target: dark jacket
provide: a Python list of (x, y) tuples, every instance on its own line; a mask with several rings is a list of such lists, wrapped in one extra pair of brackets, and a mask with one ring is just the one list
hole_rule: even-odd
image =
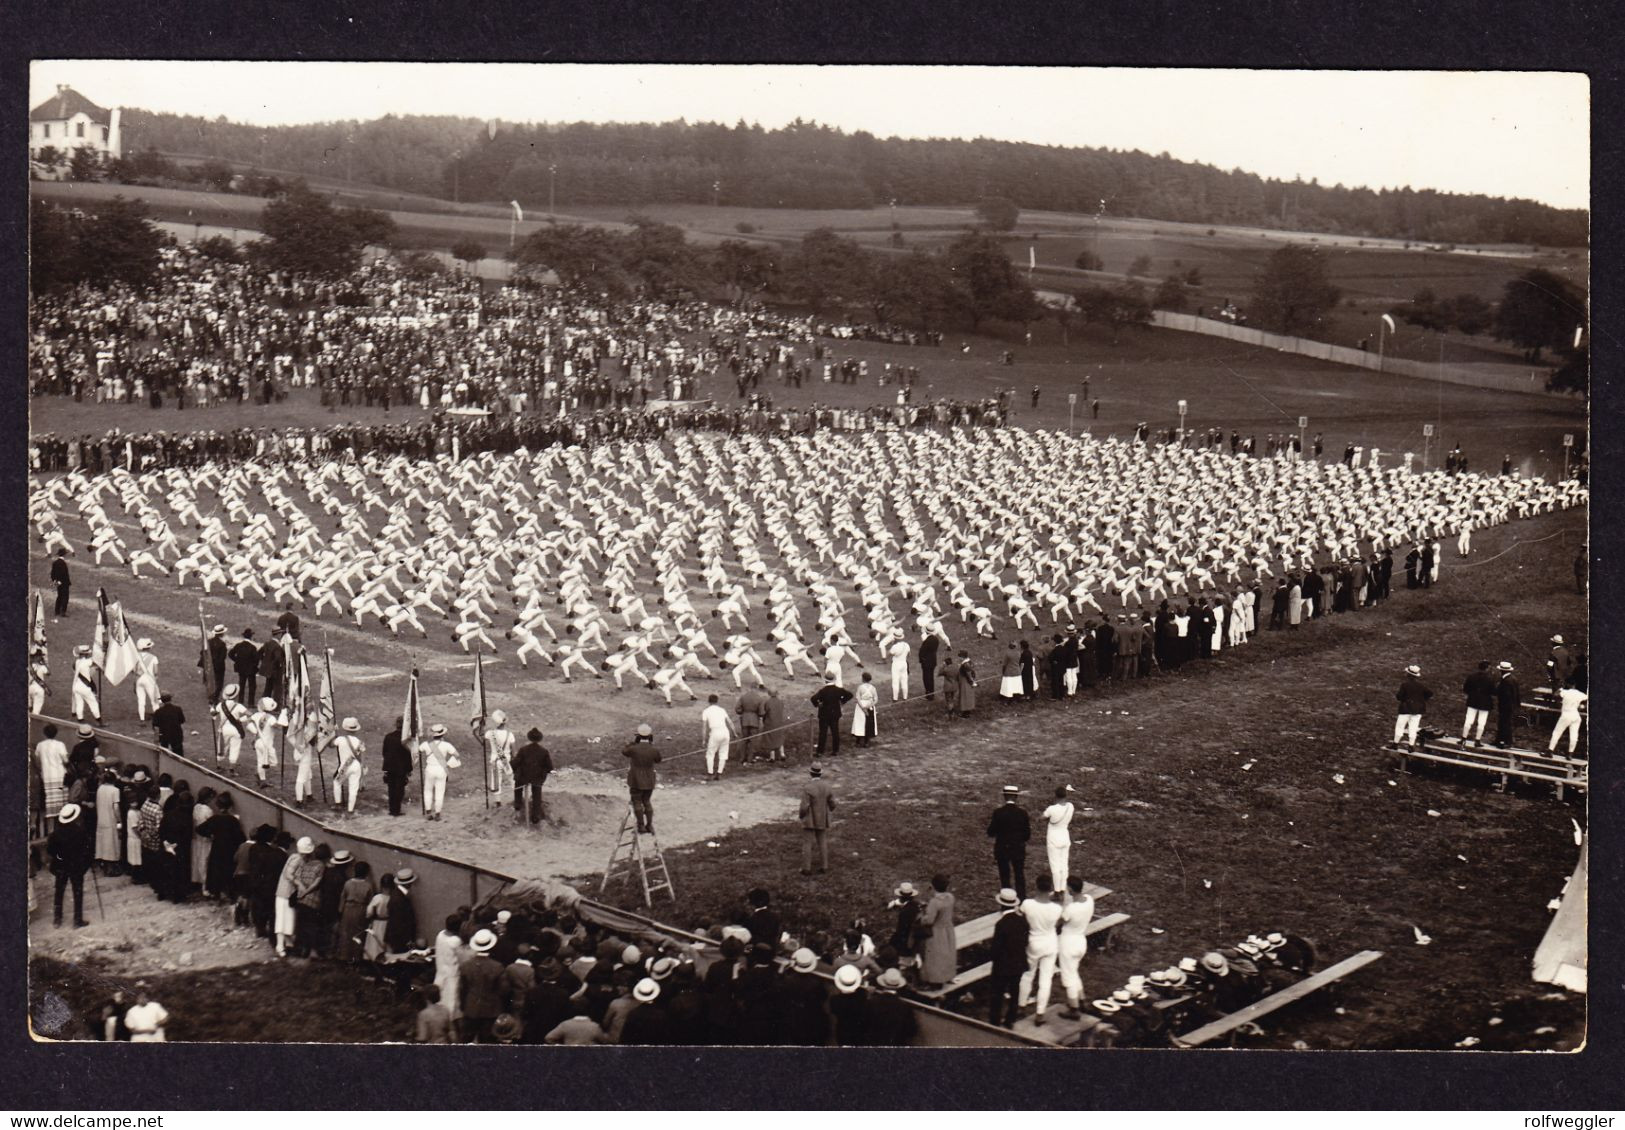
[(1463, 689), (1467, 700), (1467, 706), (1472, 709), (1488, 711), (1495, 705), (1495, 683), (1493, 678), (1487, 671), (1479, 670), (1469, 674), (1465, 681)]
[(819, 719), (826, 722), (839, 721), (843, 706), (853, 698), (852, 693), (830, 682), (810, 697), (810, 701), (815, 705)]
[(1026, 951), (1029, 929), (1027, 922), (1018, 910), (1012, 909), (1001, 916), (996, 924), (992, 939), (991, 976), (1016, 976), (1026, 972), (1028, 965)]
[(86, 820), (82, 818), (67, 824), (59, 824), (47, 839), (47, 848), (52, 874), (82, 875), (90, 867), (92, 859), (92, 829)]
[(1431, 697), (1432, 692), (1415, 676), (1407, 675), (1396, 693), (1399, 714), (1419, 714), (1423, 712), (1427, 699)]
[(875, 991), (868, 995), (866, 1043), (871, 1046), (904, 1046), (910, 1043), (918, 1032), (918, 1022), (915, 1010), (897, 995), (883, 991)]
[(413, 759), (402, 738), (401, 731), (397, 728), (384, 736), (382, 747), (382, 763), (383, 773), (386, 781), (394, 780), (404, 782), (410, 777), (413, 767)]
[[(504, 967), (486, 954), (472, 954), (461, 963), (459, 988), (462, 999), (462, 1013), (472, 1019), (493, 1019), (502, 1012), (504, 1004)], [(393, 907), (390, 920), (393, 925)]]
[(654, 766), (662, 760), (663, 755), (659, 746), (653, 742), (634, 741), (623, 748), (623, 756), (631, 760), (626, 782), (630, 789), (645, 790), (653, 790), (656, 786), (656, 773)]
[(278, 618), (276, 622), (278, 626), (283, 628), (289, 637), (295, 640), (300, 640), (300, 618), (290, 609), (283, 612)]
[(64, 558), (58, 557), (51, 562), (50, 578), (54, 585), (66, 588), (71, 586), (71, 578), (68, 563)]
[(923, 671), (934, 671), (936, 667), (938, 650), (941, 642), (940, 637), (934, 634), (924, 637), (918, 646), (917, 653), (920, 666)]
[(182, 739), (185, 716), (181, 708), (173, 702), (161, 704), (152, 714), (151, 723), (161, 738), (168, 740)]
[(521, 787), (531, 785), (542, 786), (554, 768), (549, 751), (538, 742), (530, 742), (516, 750), (513, 766), (516, 787)]
[(260, 648), (258, 673), (263, 677), (267, 689), (279, 686), (285, 674), (286, 664), (286, 655), (279, 639), (271, 639)]
[(997, 846), (1011, 848), (1023, 847), (1031, 838), (1031, 827), (1029, 814), (1017, 804), (1006, 803), (996, 808), (990, 819), (987, 834), (994, 839)]
[(230, 649), (228, 657), (235, 671), (241, 676), (252, 676), (257, 673), (260, 662), (260, 650), (250, 639), (243, 639)]
[(385, 944), (387, 952), (395, 953), (404, 952), (415, 947), (418, 934), (415, 909), (408, 892), (398, 887), (390, 891), (385, 932)]
[(1496, 688), (1496, 697), (1498, 710), (1510, 716), (1515, 715), (1521, 703), (1521, 691), (1515, 676), (1508, 674), (1501, 678)]

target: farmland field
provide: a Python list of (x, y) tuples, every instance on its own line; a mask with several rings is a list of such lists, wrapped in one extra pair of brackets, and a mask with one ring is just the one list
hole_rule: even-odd
[[(1190, 308), (1221, 306), (1230, 299), (1244, 310), (1264, 257), (1287, 241), (1312, 242), (1327, 252), (1330, 280), (1344, 292), (1342, 303), (1317, 338), (1348, 346), (1375, 335), (1380, 314), (1425, 288), (1444, 298), (1467, 292), (1494, 302), (1507, 281), (1533, 266), (1548, 269), (1584, 289), (1588, 284), (1589, 254), (1584, 250), (1499, 246), (1445, 252), (1393, 240), (1109, 217), (1042, 212), (1025, 212), (1006, 242), (1012, 259), (1025, 266), (1031, 246), (1037, 262), (1036, 284), (1052, 289), (1123, 280), (1137, 258), (1150, 259), (1142, 281), (1152, 288), (1166, 274), (1200, 270), (1203, 283), (1190, 292)], [(828, 227), (879, 251), (891, 249), (892, 209), (803, 210), (675, 205), (573, 207), (565, 203), (556, 214), (560, 222), (623, 228), (629, 215), (640, 214), (678, 226), (699, 246), (736, 238), (779, 245), (794, 243), (813, 228)], [(510, 234), (509, 214), (501, 204), (459, 204), (334, 184), (342, 203), (385, 209), (396, 220), (402, 246), (443, 251), (464, 237), (480, 240), (492, 256), (504, 255)], [(265, 203), (262, 198), (189, 190), (87, 183), (34, 182), (32, 194), (67, 205), (122, 196), (144, 199), (154, 219), (251, 232)], [(906, 247), (939, 248), (977, 220), (971, 208), (898, 207), (894, 219)], [(1445, 360), (1459, 362), (1517, 361), (1516, 349), (1487, 337), (1447, 334)], [(1388, 345), (1391, 356), (1424, 361), (1440, 360), (1439, 335), (1404, 325)], [(1105, 263), (1102, 272), (1077, 272), (1073, 263), (1083, 250), (1095, 251)], [(519, 240), (546, 225), (545, 214), (532, 209), (515, 229)]]

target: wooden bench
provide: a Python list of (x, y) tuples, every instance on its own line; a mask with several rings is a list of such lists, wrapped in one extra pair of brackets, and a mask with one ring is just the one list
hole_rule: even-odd
[[(963, 949), (990, 940), (997, 922), (1004, 912), (1002, 909), (959, 923), (955, 925), (956, 948)], [(1110, 889), (1086, 882), (1083, 886), (1083, 892), (1098, 901), (1112, 893)]]
[(1491, 745), (1466, 746), (1454, 737), (1430, 740), (1417, 749), (1401, 746), (1397, 752), (1400, 770), (1406, 773), (1409, 759), (1417, 759), (1495, 774), (1500, 777), (1499, 787), (1504, 789), (1510, 776), (1554, 784), (1558, 800), (1563, 798), (1565, 788), (1571, 786), (1581, 790), (1588, 789), (1588, 761), (1556, 753), (1514, 747), (1502, 748)]
[[(988, 978), (991, 973), (991, 960), (961, 972), (940, 989), (919, 991), (917, 995), (925, 999), (939, 1000), (968, 988)], [(1128, 921), (1132, 917), (1124, 912), (1094, 917), (1085, 931), (1086, 936), (1092, 937), (1098, 933), (1109, 930)]]
[(1366, 950), (1345, 959), (1237, 1011), (1183, 1035), (1174, 1037), (1174, 1045), (1180, 1047), (1196, 1047), (1225, 1035), (1246, 1024), (1296, 1001), (1372, 963), (1384, 955), (1381, 951)]

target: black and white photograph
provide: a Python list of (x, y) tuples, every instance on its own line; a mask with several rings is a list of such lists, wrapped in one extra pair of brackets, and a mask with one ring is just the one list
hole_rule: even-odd
[(1090, 1053), (1107, 1069), (1130, 1049), (1577, 1054), (1588, 1042), (1591, 84), (1584, 72), (1534, 71), (142, 60), (62, 56), (29, 64), (27, 139), (27, 922), (28, 1031), (33, 1041), (387, 1045), (579, 1045), (679, 1048), (983, 1048)]

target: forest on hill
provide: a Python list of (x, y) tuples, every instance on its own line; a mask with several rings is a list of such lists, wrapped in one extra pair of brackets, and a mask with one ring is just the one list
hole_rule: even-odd
[(132, 109), (124, 113), (125, 154), (149, 150), (229, 161), (239, 166), (344, 180), (465, 201), (517, 201), (528, 207), (699, 203), (754, 207), (861, 208), (879, 205), (957, 205), (1004, 197), (1024, 209), (1129, 216), (1194, 223), (1233, 224), (1445, 243), (1509, 243), (1556, 247), (1586, 246), (1589, 213), (1522, 200), (1401, 188), (1376, 189), (1282, 180), (1141, 152), (983, 140), (883, 138), (798, 120), (776, 130), (745, 123), (492, 124), (469, 118), (390, 115), (376, 120), (270, 127)]

